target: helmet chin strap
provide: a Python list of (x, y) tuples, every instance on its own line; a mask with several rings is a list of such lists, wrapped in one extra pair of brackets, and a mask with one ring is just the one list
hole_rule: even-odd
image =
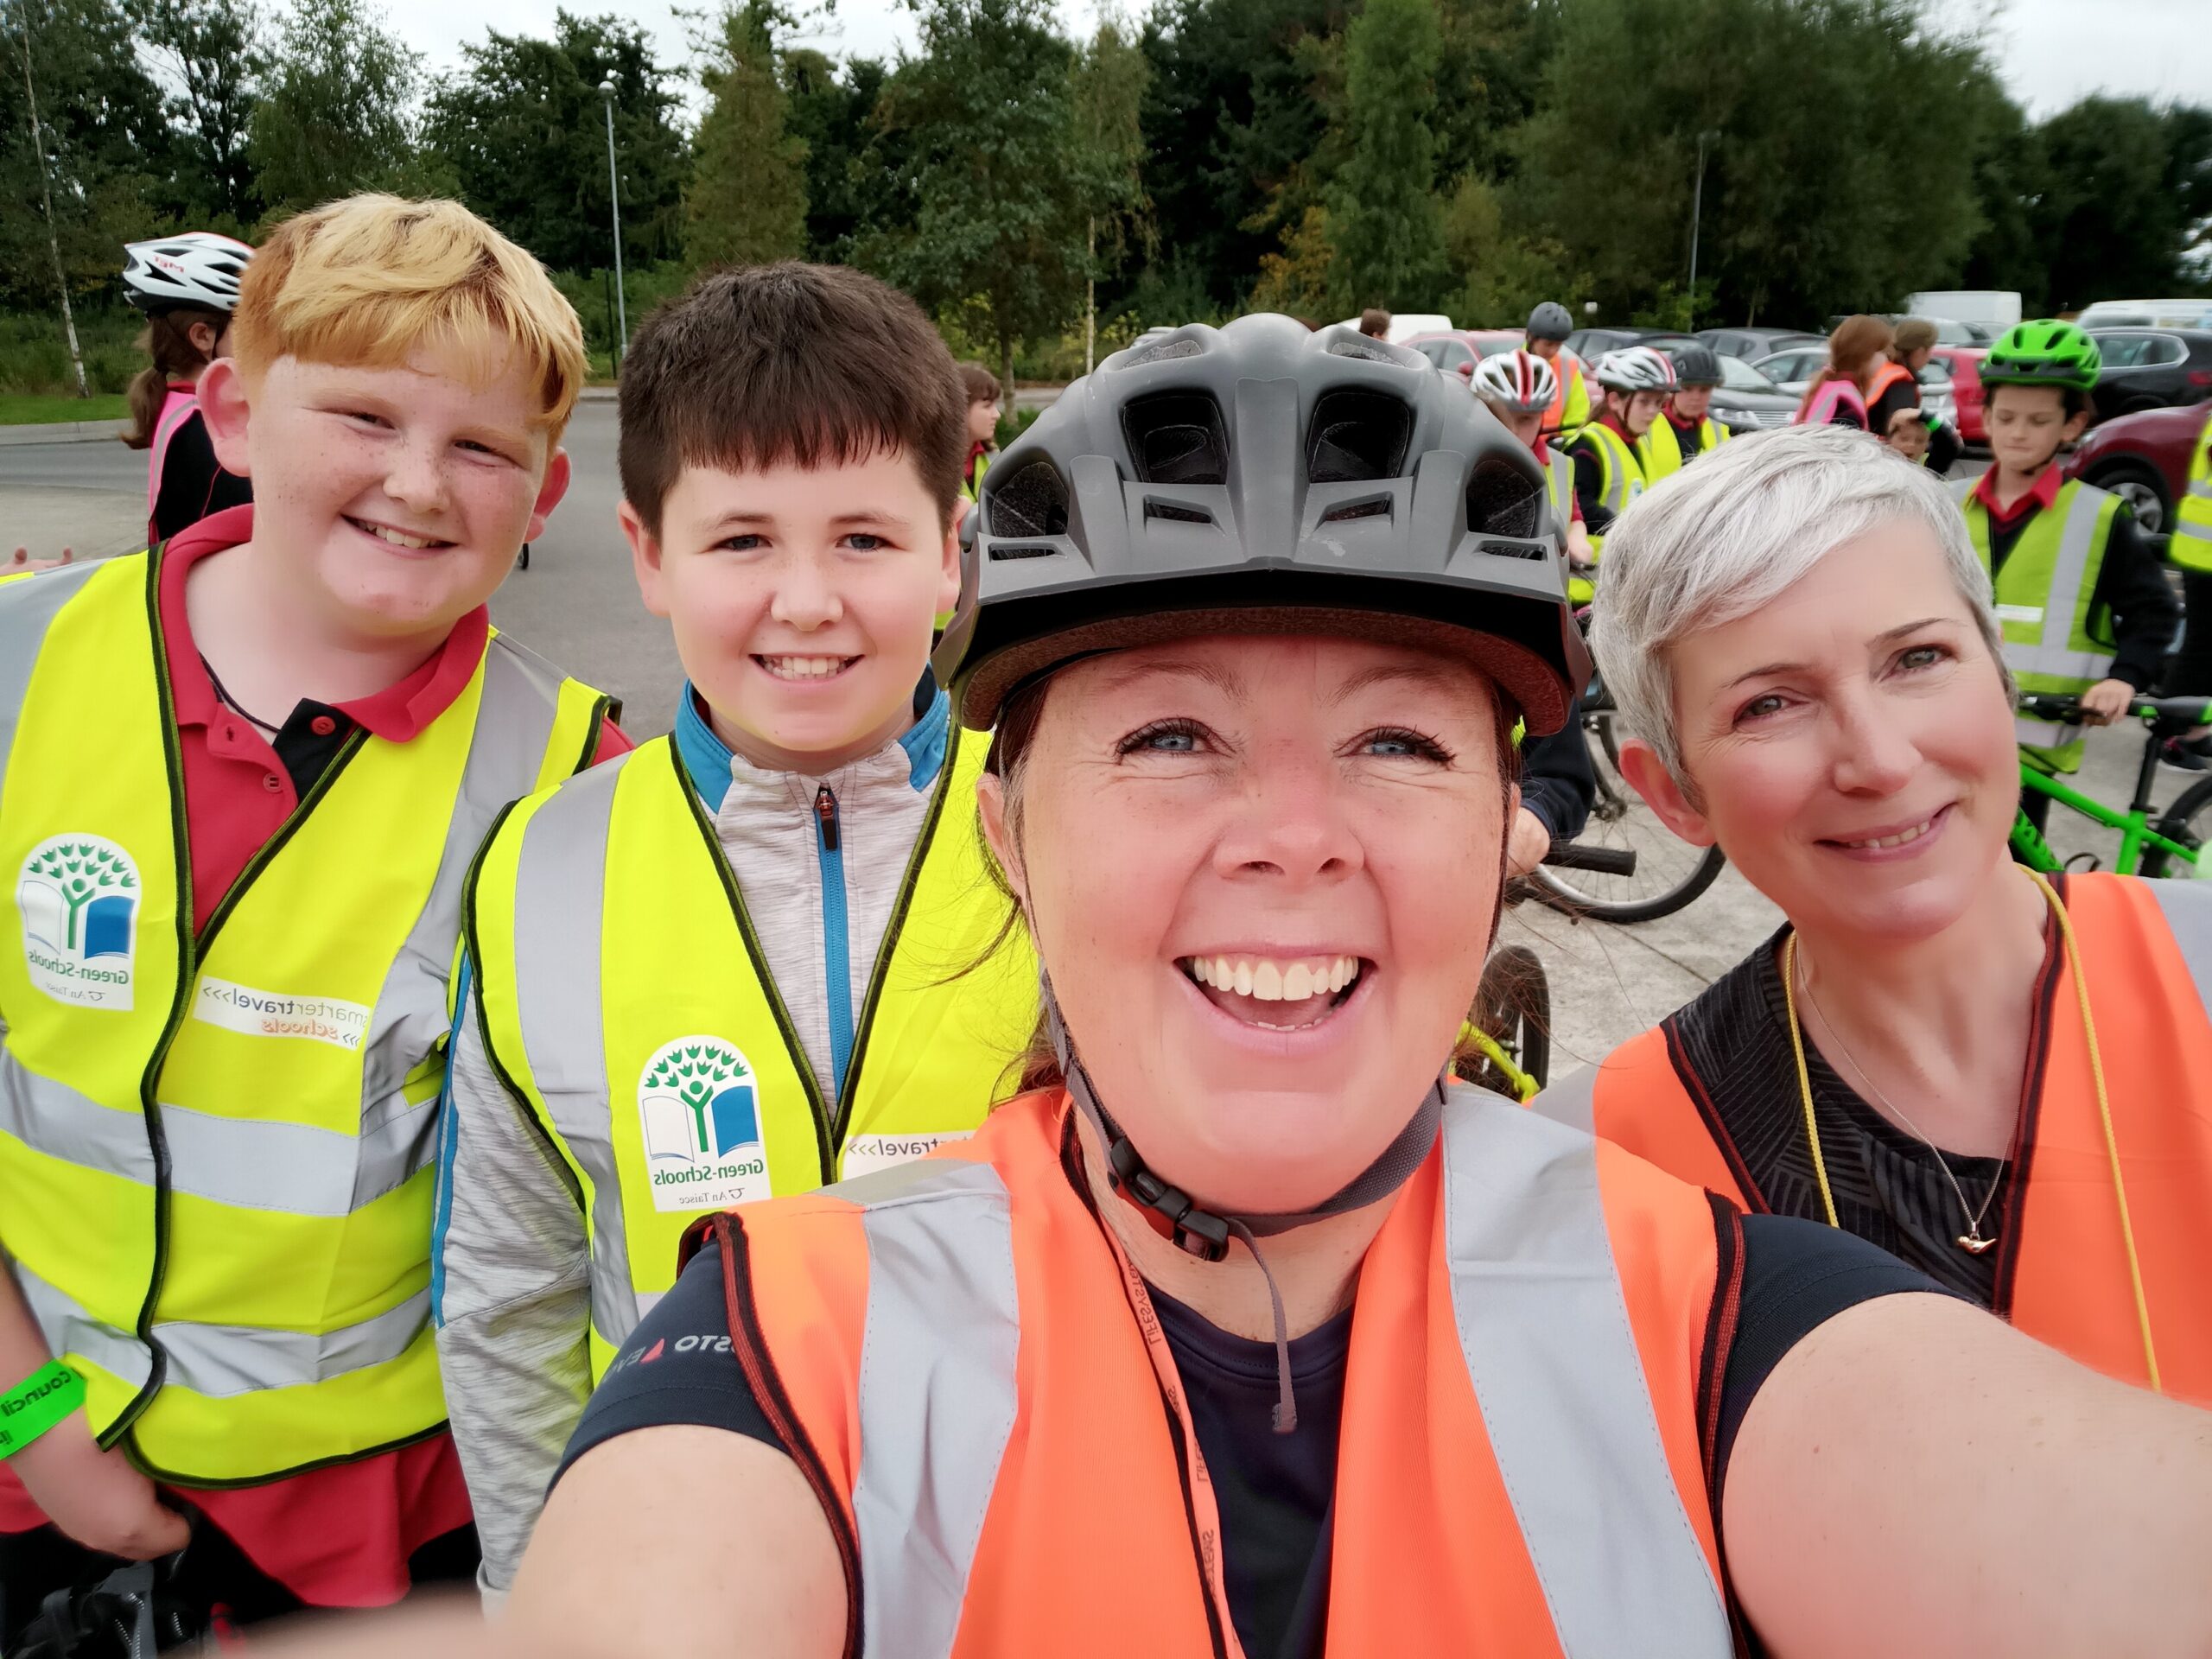
[(1295, 1211), (1236, 1215), (1211, 1211), (1150, 1172), (1129, 1139), (1101, 1107), (1058, 1007), (1048, 978), (1039, 969), (1040, 999), (1048, 1032), (1071, 1096), (1106, 1147), (1113, 1186), (1128, 1204), (1149, 1214), (1147, 1221), (1187, 1254), (1213, 1263), (1225, 1259), (1231, 1234), (1243, 1240), (1262, 1274), (1270, 1298), (1278, 1369), (1279, 1399), (1273, 1414), (1277, 1433), (1291, 1433), (1297, 1425), (1283, 1299), (1256, 1241), (1374, 1204), (1399, 1189), (1427, 1157), (1440, 1129), (1444, 1097), (1442, 1077), (1427, 1092), (1406, 1126), (1370, 1166), (1336, 1193), (1311, 1208)]

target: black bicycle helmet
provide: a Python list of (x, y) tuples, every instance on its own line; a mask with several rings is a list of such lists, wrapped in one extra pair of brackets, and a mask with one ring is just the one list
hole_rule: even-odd
[(967, 588), (938, 655), (942, 672), (956, 669), (963, 724), (988, 730), (1007, 696), (1025, 683), (1084, 655), (1204, 633), (1327, 632), (1425, 645), (1468, 659), (1497, 683), (1535, 734), (1559, 729), (1589, 670), (1550, 533), (1544, 474), (1531, 450), (1419, 354), (1337, 327), (1313, 333), (1289, 317), (1255, 314), (1217, 328), (1192, 324), (1116, 354), (1072, 385), (994, 463), (984, 483)]
[(1527, 339), (1565, 341), (1573, 331), (1573, 321), (1565, 306), (1556, 302), (1548, 301), (1538, 304), (1531, 313), (1524, 331)]
[(1700, 344), (1689, 344), (1670, 348), (1668, 353), (1674, 365), (1678, 387), (1718, 386), (1723, 379), (1718, 356), (1709, 346)]

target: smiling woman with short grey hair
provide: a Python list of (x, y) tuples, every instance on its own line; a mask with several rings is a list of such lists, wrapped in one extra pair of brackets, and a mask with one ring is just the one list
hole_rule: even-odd
[(1843, 428), (1802, 427), (1737, 442), (1641, 499), (1611, 536), (1591, 643), (1629, 728), (1621, 768), (1658, 814), (1688, 841), (1720, 846), (1747, 879), (1785, 912), (1787, 925), (1687, 1007), (1537, 1103), (1750, 1207), (1851, 1230), (2097, 1369), (2201, 1401), (2212, 1398), (2212, 891), (2196, 884), (2074, 874), (2047, 884), (2007, 855), (2020, 792), (2009, 681), (1990, 586), (1957, 509), (1927, 474)]

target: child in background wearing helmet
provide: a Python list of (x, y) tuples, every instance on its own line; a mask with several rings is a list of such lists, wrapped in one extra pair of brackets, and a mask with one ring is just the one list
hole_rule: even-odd
[(133, 378), (128, 396), (133, 429), (122, 439), (129, 448), (149, 450), (148, 542), (155, 544), (207, 516), (252, 500), (251, 483), (219, 466), (199, 408), (195, 390), (209, 362), (228, 353), (230, 317), (238, 298), (239, 279), (253, 251), (243, 243), (207, 232), (130, 245), (124, 279), (127, 300), (149, 320), (137, 345), (153, 360)]
[(1598, 416), (1563, 446), (1574, 462), (1576, 494), (1590, 537), (1593, 558), (1602, 554), (1603, 537), (1613, 520), (1649, 484), (1640, 446), (1675, 386), (1674, 371), (1668, 359), (1650, 347), (1630, 346), (1606, 353), (1595, 370), (1604, 401)]
[[(2047, 320), (2018, 324), (1993, 344), (1981, 365), (1993, 464), (1972, 486), (1957, 486), (1974, 539), (1991, 568), (2008, 644), (2055, 644), (2050, 627), (2081, 613), (2081, 624), (2056, 648), (2103, 664), (2103, 677), (2088, 683), (2037, 683), (2037, 676), (2014, 664), (2024, 690), (2077, 692), (2088, 725), (2110, 724), (2159, 676), (2180, 614), (2158, 560), (2142, 540), (2126, 503), (2084, 483), (2063, 480), (2057, 457), (2087, 427), (2101, 355), (2094, 341), (2072, 324)], [(2077, 580), (2091, 594), (2086, 613), (2078, 606), (2078, 588), (2061, 592), (2050, 584), (2069, 580), (2057, 547), (2076, 514), (2094, 519), (2088, 558)], [(2078, 733), (2044, 732), (2054, 743), (2023, 743), (2029, 763), (2056, 772), (2078, 770), (2082, 750)], [(2029, 791), (2023, 805), (2039, 825), (2049, 798)]]
[(1885, 436), (1885, 446), (1915, 467), (1926, 465), (1930, 446), (1930, 427), (1925, 413), (1916, 406), (1897, 408), (1890, 414)]
[(1524, 331), (1526, 350), (1551, 366), (1557, 378), (1554, 397), (1542, 423), (1545, 435), (1563, 443), (1589, 421), (1591, 404), (1583, 364), (1564, 344), (1574, 327), (1570, 313), (1558, 302), (1546, 301), (1534, 308)]
[(1708, 418), (1713, 391), (1722, 378), (1718, 356), (1708, 347), (1693, 344), (1670, 353), (1676, 376), (1676, 388), (1659, 418), (1653, 421), (1637, 446), (1649, 482), (1656, 483), (1728, 439), (1728, 429)]

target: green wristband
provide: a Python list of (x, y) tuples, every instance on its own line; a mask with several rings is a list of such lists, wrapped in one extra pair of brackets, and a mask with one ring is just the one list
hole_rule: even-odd
[(84, 1402), (86, 1391), (84, 1378), (63, 1363), (54, 1360), (13, 1389), (0, 1395), (0, 1461), (21, 1452), (79, 1408)]

